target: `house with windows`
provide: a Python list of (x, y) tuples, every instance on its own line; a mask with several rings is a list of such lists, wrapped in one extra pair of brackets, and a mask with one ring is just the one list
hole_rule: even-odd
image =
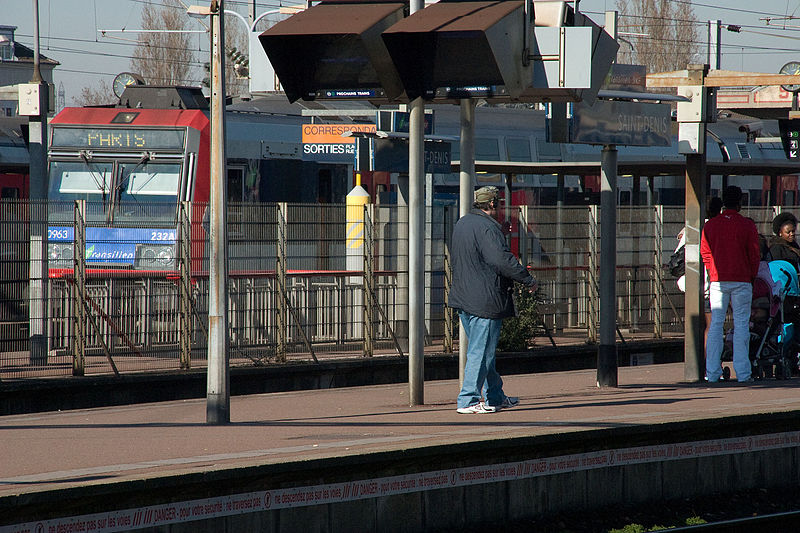
[[(30, 82), (33, 72), (34, 50), (16, 41), (15, 36), (16, 26), (0, 25), (0, 116), (17, 116), (18, 98), (17, 84)], [(50, 94), (54, 95), (53, 84), (53, 69), (60, 63), (40, 54), (40, 70), (42, 77), (51, 87)]]

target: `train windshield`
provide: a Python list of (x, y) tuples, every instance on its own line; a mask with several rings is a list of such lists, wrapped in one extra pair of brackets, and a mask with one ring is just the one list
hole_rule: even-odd
[(110, 194), (112, 186), (113, 163), (96, 163), (92, 164), (68, 162), (54, 162), (51, 166), (51, 185), (49, 199), (56, 201), (69, 201), (81, 199), (89, 201), (97, 201)]
[(141, 217), (146, 215), (162, 217), (167, 216), (174, 216), (176, 211), (181, 175), (181, 165), (177, 163), (160, 163), (147, 162), (140, 164), (121, 165), (118, 192), (118, 206), (123, 216)]
[(174, 220), (181, 182), (181, 164), (177, 162), (100, 162), (83, 160), (79, 162), (73, 161), (51, 161), (49, 199), (57, 205), (61, 205), (68, 211), (75, 200), (86, 200), (91, 206), (87, 213), (90, 219), (104, 218), (106, 222), (132, 220)]

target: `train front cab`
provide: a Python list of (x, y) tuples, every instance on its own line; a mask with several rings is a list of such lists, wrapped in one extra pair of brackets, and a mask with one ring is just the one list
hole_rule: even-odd
[(208, 118), (201, 110), (167, 110), (103, 108), (66, 108), (53, 119), (49, 157), (50, 180), (48, 190), (49, 211), (48, 216), (49, 257), (51, 276), (61, 269), (72, 269), (74, 204), (76, 200), (86, 200), (87, 247), (86, 252), (87, 267), (110, 271), (156, 271), (173, 270), (175, 262), (176, 217), (178, 202), (188, 200), (207, 203), (209, 189)]

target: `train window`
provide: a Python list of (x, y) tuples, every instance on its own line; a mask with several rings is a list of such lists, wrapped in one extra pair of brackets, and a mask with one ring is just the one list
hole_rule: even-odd
[(529, 140), (526, 138), (507, 138), (506, 141), (507, 156), (509, 161), (531, 161), (531, 150)]
[(180, 179), (180, 167), (177, 165), (157, 165), (165, 168), (157, 169), (155, 165), (147, 165), (151, 168), (138, 171), (134, 171), (127, 175), (128, 176), (126, 193), (132, 195), (158, 195), (163, 196), (176, 194), (177, 186)]
[(6, 200), (7, 199), (19, 199), (20, 195), (19, 188), (13, 187), (3, 187), (0, 191), (0, 199)]
[(64, 170), (60, 175), (56, 174), (56, 183), (59, 183), (58, 192), (68, 194), (108, 194), (111, 189), (111, 173), (112, 165), (109, 163), (96, 165), (91, 169), (82, 168), (71, 170)]
[(627, 190), (620, 190), (619, 193), (619, 205), (631, 205), (631, 191)]
[(796, 191), (785, 190), (783, 193), (783, 201), (782, 206), (794, 206), (796, 201)]
[(238, 167), (228, 167), (227, 172), (228, 183), (227, 184), (228, 189), (227, 192), (229, 202), (244, 202), (244, 168)]
[(475, 159), (477, 160), (500, 161), (500, 152), (498, 139), (492, 138), (476, 138), (475, 147)]
[(550, 143), (538, 138), (536, 141), (536, 147), (539, 161), (556, 161), (561, 159), (561, 145), (556, 143)]
[(167, 219), (174, 215), (178, 198), (178, 192), (181, 179), (181, 163), (153, 163), (149, 162), (138, 165), (120, 165), (120, 182), (113, 189), (119, 193), (116, 215), (133, 218), (142, 216)]

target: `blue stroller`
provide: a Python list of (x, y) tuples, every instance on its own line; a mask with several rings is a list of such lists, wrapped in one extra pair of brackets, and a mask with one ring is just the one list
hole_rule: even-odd
[[(773, 280), (765, 280), (760, 276), (755, 279), (753, 290), (753, 302), (751, 306), (750, 337), (750, 355), (753, 376), (757, 379), (772, 377), (779, 379), (788, 379), (792, 377), (793, 369), (797, 367), (798, 339), (795, 338), (795, 324), (800, 322), (800, 287), (798, 283), (798, 275), (794, 267), (786, 261), (778, 260), (769, 262), (769, 271)], [(764, 281), (773, 281), (767, 288), (768, 292), (764, 292)]]

